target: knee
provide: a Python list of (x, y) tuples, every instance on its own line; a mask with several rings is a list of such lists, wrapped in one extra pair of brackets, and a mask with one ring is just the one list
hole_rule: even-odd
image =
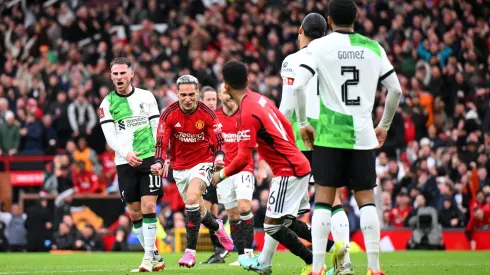
[(240, 214), (237, 209), (236, 206), (235, 208), (229, 209), (227, 211), (228, 216), (230, 220), (235, 220), (233, 221), (240, 220)]
[(199, 194), (191, 192), (188, 192), (186, 198), (186, 204), (190, 205), (195, 204), (199, 204), (199, 198), (200, 198)]
[(137, 212), (136, 212), (129, 210), (130, 219), (133, 221), (137, 221), (141, 219), (142, 219), (142, 215), (141, 211)]
[(146, 200), (148, 201), (144, 201), (142, 204), (143, 207), (142, 208), (143, 212), (148, 213), (155, 213), (156, 211), (156, 202), (152, 200)]
[(238, 210), (240, 214), (245, 214), (245, 213), (249, 214), (246, 212), (251, 212), (251, 204), (248, 200), (248, 202), (243, 202), (239, 201), (238, 206)]

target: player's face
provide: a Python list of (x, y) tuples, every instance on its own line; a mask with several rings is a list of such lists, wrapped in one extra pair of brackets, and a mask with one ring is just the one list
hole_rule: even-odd
[(205, 93), (204, 91), (202, 102), (208, 107), (212, 110), (215, 111), (217, 106), (217, 93), (214, 91), (206, 91)]
[(220, 99), (227, 108), (232, 109), (236, 103), (226, 91), (224, 87), (224, 84), (221, 84), (219, 88), (219, 97)]
[(111, 78), (115, 87), (115, 89), (119, 92), (123, 92), (127, 90), (129, 86), (134, 75), (134, 72), (125, 64), (114, 64), (111, 69)]
[(195, 84), (180, 84), (178, 88), (178, 92), (179, 104), (181, 108), (185, 111), (191, 111), (195, 109), (197, 101), (198, 92)]

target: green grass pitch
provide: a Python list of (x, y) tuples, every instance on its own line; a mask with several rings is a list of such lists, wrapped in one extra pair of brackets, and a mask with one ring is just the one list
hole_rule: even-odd
[[(101, 253), (56, 255), (37, 253), (10, 253), (8, 254), (0, 254), (0, 275), (9, 274), (67, 274), (71, 275), (84, 274), (131, 274), (130, 270), (138, 267), (141, 262), (142, 253)], [(382, 269), (389, 275), (410, 275), (414, 274), (427, 275), (452, 274), (456, 275), (471, 274), (490, 274), (490, 252), (396, 252), (381, 254)], [(162, 275), (187, 274), (225, 275), (244, 274), (253, 275), (238, 267), (231, 267), (227, 264), (236, 259), (236, 253), (228, 257), (226, 264), (201, 265), (197, 264), (193, 269), (181, 268), (176, 264), (181, 254), (163, 254), (167, 265), (166, 269), (157, 273)], [(300, 274), (303, 264), (300, 259), (289, 253), (278, 253), (274, 256), (273, 269), (273, 274), (283, 275), (290, 274)], [(351, 254), (351, 259), (355, 266), (356, 275), (366, 275), (366, 257), (364, 253)], [(209, 256), (210, 252), (198, 252), (198, 262), (203, 260)]]

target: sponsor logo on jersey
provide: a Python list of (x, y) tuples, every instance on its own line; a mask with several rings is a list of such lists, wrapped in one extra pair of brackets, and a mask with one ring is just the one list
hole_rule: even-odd
[(201, 140), (204, 140), (204, 133), (202, 132), (198, 134), (186, 133), (184, 132), (174, 133), (175, 138), (183, 142), (190, 143), (194, 143)]
[(175, 125), (175, 128), (180, 128), (181, 126), (181, 125), (178, 121)]
[(103, 108), (99, 108), (98, 110), (99, 118), (101, 119), (105, 117), (104, 109)]
[(129, 128), (139, 127), (140, 126), (147, 125), (148, 123), (148, 118), (146, 117), (138, 117), (134, 118), (129, 118), (122, 120), (120, 120), (117, 122), (119, 130), (125, 130)]
[(251, 136), (250, 135), (250, 130), (242, 130), (237, 132), (237, 142), (239, 142), (243, 140), (243, 141), (247, 141), (250, 140)]
[(204, 127), (204, 122), (202, 120), (198, 120), (195, 124), (195, 127), (200, 130), (201, 129), (205, 128)]

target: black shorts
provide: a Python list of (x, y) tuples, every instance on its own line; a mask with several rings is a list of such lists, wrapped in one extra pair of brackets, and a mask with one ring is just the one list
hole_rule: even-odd
[(162, 178), (151, 174), (150, 168), (154, 163), (154, 157), (150, 157), (143, 160), (142, 164), (136, 167), (132, 167), (128, 164), (125, 164), (116, 166), (121, 199), (126, 203), (139, 202), (142, 196), (150, 196), (155, 195), (160, 199), (163, 195)]
[[(308, 159), (310, 166), (311, 167), (313, 167), (312, 161), (313, 155), (313, 151), (301, 151), (306, 158)], [(310, 178), (309, 183), (310, 185), (314, 185), (315, 182), (314, 179), (313, 173), (310, 173)]]
[(339, 188), (345, 186), (354, 191), (359, 191), (373, 189), (376, 185), (375, 156), (375, 150), (357, 150), (321, 147), (316, 146), (313, 152), (313, 162), (312, 169), (316, 185)]
[(206, 191), (203, 195), (203, 199), (212, 203), (213, 204), (218, 204), (217, 194), (216, 187), (209, 185), (206, 190)]

